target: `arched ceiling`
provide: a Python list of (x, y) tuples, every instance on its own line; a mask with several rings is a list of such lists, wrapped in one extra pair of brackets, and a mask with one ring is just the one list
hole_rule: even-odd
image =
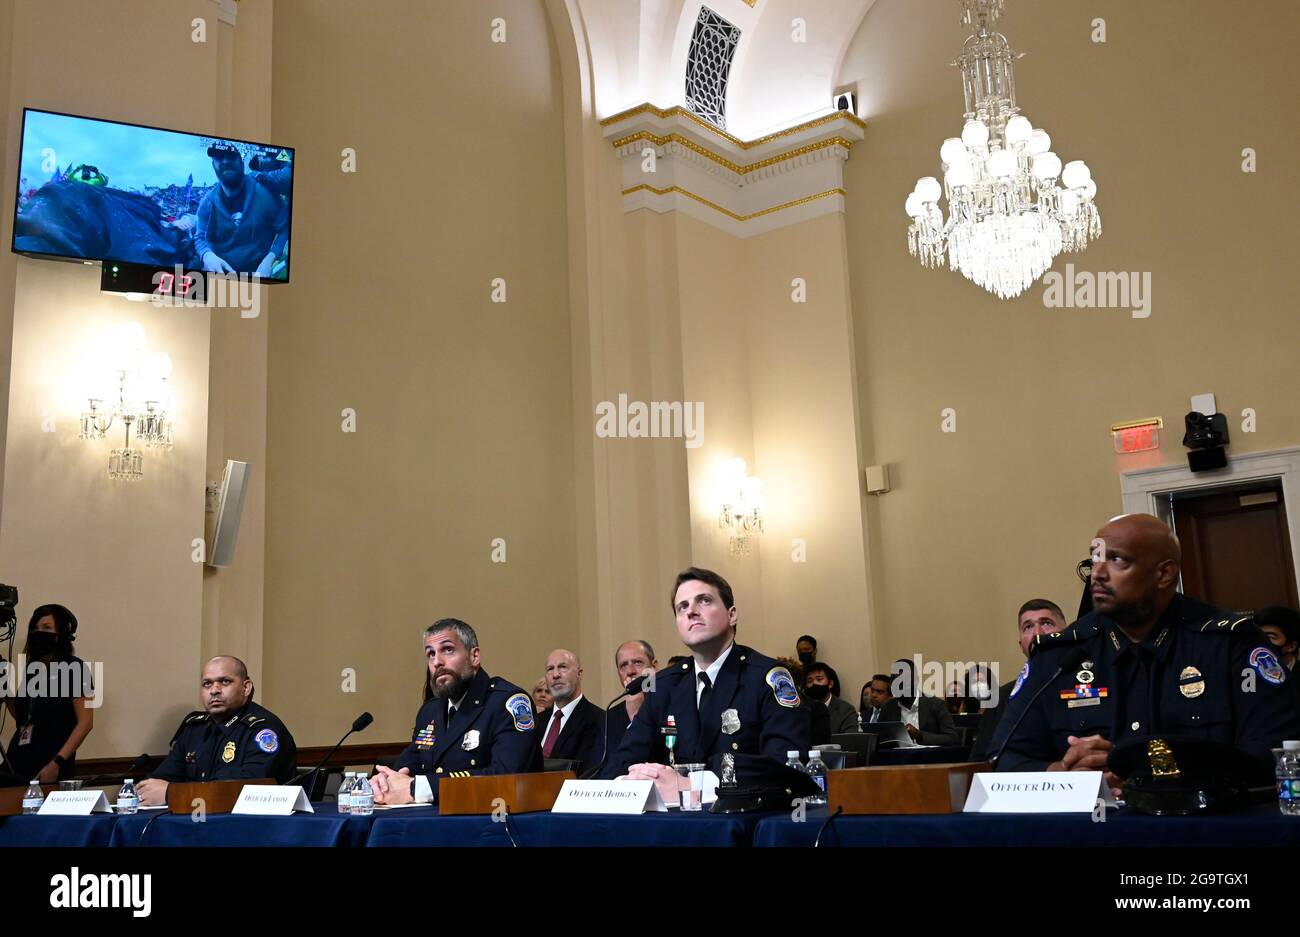
[[(727, 131), (746, 140), (829, 112), (840, 60), (874, 0), (570, 0), (582, 18), (591, 65), (596, 116), (600, 119), (646, 102), (665, 108), (683, 104), (687, 53), (700, 8), (703, 4), (742, 30), (728, 83)], [(796, 41), (796, 31), (800, 30), (804, 41)]]

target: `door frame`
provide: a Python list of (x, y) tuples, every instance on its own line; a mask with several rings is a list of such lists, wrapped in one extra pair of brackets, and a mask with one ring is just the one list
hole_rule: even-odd
[(1222, 469), (1193, 473), (1186, 463), (1133, 470), (1121, 473), (1120, 478), (1124, 512), (1153, 514), (1172, 527), (1172, 511), (1168, 495), (1191, 492), (1209, 494), (1232, 489), (1253, 482), (1276, 479), (1281, 482), (1297, 588), (1300, 592), (1300, 446), (1281, 449), (1230, 456), (1228, 465)]

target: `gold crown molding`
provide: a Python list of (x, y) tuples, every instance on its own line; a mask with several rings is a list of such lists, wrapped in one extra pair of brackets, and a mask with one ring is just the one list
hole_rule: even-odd
[(678, 116), (686, 118), (700, 127), (745, 150), (751, 149), (769, 142), (822, 126), (833, 121), (845, 119), (863, 129), (867, 128), (867, 122), (846, 111), (840, 111), (764, 136), (752, 141), (744, 141), (714, 126), (681, 106), (663, 109), (647, 102), (636, 107), (617, 113), (600, 121), (600, 126), (607, 127), (645, 113), (652, 114), (662, 119), (671, 119)]
[(747, 221), (834, 195), (848, 195), (844, 188), (835, 188), (744, 215), (738, 214), (681, 187), (676, 185), (661, 189), (647, 184), (640, 184), (624, 190), (621, 194), (625, 196), (641, 191), (649, 191), (657, 195), (680, 194), (717, 211), (739, 222)]
[(676, 143), (708, 159), (741, 176), (747, 175), (751, 172), (833, 146), (841, 146), (846, 150), (851, 150), (852, 141), (838, 136), (802, 146), (790, 151), (767, 158), (751, 164), (737, 164), (717, 154), (705, 147), (688, 138), (676, 133), (659, 136), (647, 131), (638, 132), (612, 141), (612, 145), (616, 150), (638, 141), (648, 141), (657, 146)]

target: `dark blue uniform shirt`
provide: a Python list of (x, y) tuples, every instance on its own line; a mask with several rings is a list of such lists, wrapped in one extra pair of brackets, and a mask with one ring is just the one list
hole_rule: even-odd
[[(1163, 734), (1198, 737), (1236, 746), (1251, 755), (1263, 771), (1271, 771), (1273, 759), (1270, 749), (1297, 735), (1300, 726), (1286, 674), (1269, 643), (1248, 616), (1225, 612), (1178, 593), (1143, 642), (1132, 643), (1114, 621), (1095, 610), (1056, 635), (1040, 635), (1012, 692), (990, 750), (998, 751), (1019, 719), (1024, 716), (996, 767), (1004, 771), (1037, 771), (1060, 759), (1068, 749), (1068, 736), (1100, 735), (1116, 745), (1128, 738)], [(1081, 664), (1060, 669), (1075, 649), (1084, 650)]]
[(536, 718), (530, 697), (519, 687), (501, 678), (492, 678), (481, 669), (472, 679), (449, 725), (447, 721), (448, 700), (435, 698), (426, 702), (418, 712), (411, 742), (392, 765), (394, 769), (408, 768), (412, 774), (426, 776), (436, 801), (440, 778), (539, 771), (542, 766), (541, 751), (534, 733)]
[(288, 730), (278, 717), (255, 702), (249, 702), (239, 710), (223, 717), (214, 717), (203, 711), (194, 712), (186, 716), (173, 738), (168, 756), (151, 777), (173, 782), (185, 782), (271, 778), (283, 783), (293, 777), (295, 771), (296, 745)]
[(601, 776), (611, 778), (626, 774), (628, 766), (639, 763), (668, 764), (669, 758), (662, 729), (672, 714), (676, 727), (675, 763), (706, 763), (713, 755), (731, 753), (766, 756), (784, 765), (788, 750), (807, 751), (810, 743), (810, 713), (801, 700), (789, 671), (778, 662), (745, 646), (733, 644), (715, 682), (704, 694), (697, 709), (696, 690), (698, 679), (693, 660), (657, 671), (654, 686), (623, 737), (617, 751), (610, 755)]

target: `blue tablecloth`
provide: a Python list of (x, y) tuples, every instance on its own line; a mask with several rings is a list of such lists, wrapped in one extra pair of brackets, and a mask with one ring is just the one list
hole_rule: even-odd
[[(1105, 822), (1095, 822), (1090, 815), (1062, 814), (1015, 815), (971, 814), (908, 816), (840, 816), (835, 819), (822, 837), (823, 846), (921, 846), (1074, 847), (1137, 846), (1176, 847), (1181, 846), (1218, 847), (1300, 846), (1300, 818), (1282, 816), (1275, 804), (1265, 804), (1226, 814), (1179, 817), (1151, 817), (1122, 809), (1108, 811)], [(754, 846), (810, 846), (828, 815), (826, 808), (809, 809), (804, 822), (794, 822), (788, 815), (768, 815), (757, 825)]]
[(754, 815), (715, 816), (706, 811), (692, 814), (678, 811), (630, 816), (535, 813), (511, 815), (509, 832), (501, 822), (494, 822), (491, 816), (439, 816), (434, 807), (402, 809), (376, 814), (367, 846), (510, 846), (510, 833), (519, 846), (749, 846), (761, 817)]
[(368, 838), (372, 818), (339, 814), (334, 803), (315, 803), (313, 814), (300, 813), (285, 817), (209, 814), (203, 822), (197, 822), (188, 814), (159, 816), (144, 830), (154, 816), (151, 812), (119, 817), (108, 844), (114, 846), (363, 846)]
[(0, 818), (0, 847), (17, 846), (101, 847), (108, 846), (118, 817), (111, 814), (100, 814), (87, 817), (65, 816), (12, 816)]

